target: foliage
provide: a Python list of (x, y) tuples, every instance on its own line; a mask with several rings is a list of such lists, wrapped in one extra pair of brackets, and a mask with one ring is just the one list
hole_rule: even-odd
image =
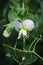
[[(41, 60), (43, 64), (43, 57), (42, 59), (43, 55), (43, 51), (42, 53), (43, 46), (42, 42), (43, 44), (43, 0), (6, 0), (8, 1), (2, 0), (4, 1), (0, 0), (0, 4), (1, 2), (0, 7), (1, 5), (0, 10), (0, 65), (4, 65), (2, 64), (6, 65), (4, 64), (9, 65), (13, 65), (13, 64), (17, 65), (15, 64), (20, 65), (27, 65), (35, 63), (37, 60)], [(22, 38), (18, 40), (17, 38), (18, 36), (18, 32), (15, 30), (14, 25), (14, 21), (17, 20), (21, 22), (24, 20), (27, 20), (25, 19), (30, 19), (34, 21), (35, 25), (35, 26), (34, 30), (33, 30), (29, 32), (28, 33), (28, 39), (27, 37), (24, 42), (24, 38), (23, 40)], [(5, 38), (3, 35), (4, 30), (6, 30), (6, 29), (11, 32), (11, 34), (9, 38)], [(23, 47), (23, 43), (25, 43), (25, 47), (23, 50), (24, 45)], [(25, 58), (22, 62), (22, 58), (25, 57)]]

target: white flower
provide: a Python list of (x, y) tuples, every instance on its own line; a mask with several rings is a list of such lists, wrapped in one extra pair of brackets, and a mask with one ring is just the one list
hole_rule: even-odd
[(8, 38), (9, 37), (11, 33), (9, 32), (6, 31), (8, 30), (4, 30), (3, 35), (4, 37)]
[(27, 31), (22, 29), (19, 31), (18, 39), (22, 38), (21, 37), (21, 35), (26, 36), (27, 36)]
[[(19, 22), (18, 20), (15, 20), (13, 24), (10, 24), (8, 25), (8, 29), (9, 27), (12, 28), (12, 29), (15, 28), (15, 30), (19, 32), (18, 39), (20, 39), (21, 36), (22, 35), (27, 37), (27, 31), (30, 31), (34, 29), (34, 22), (32, 20), (29, 20), (29, 19), (25, 20), (23, 22)], [(7, 31), (6, 29), (4, 30), (3, 35), (5, 37), (8, 38), (10, 36), (11, 32)], [(11, 26), (11, 27), (10, 26)], [(13, 27), (13, 28), (12, 27)]]
[(24, 19), (23, 24), (24, 28), (28, 29), (30, 31), (34, 29), (34, 22), (31, 20), (27, 20), (29, 19), (25, 20)]
[(20, 39), (21, 35), (26, 36), (27, 36), (27, 30), (30, 31), (34, 29), (34, 22), (31, 20), (27, 19), (27, 20), (22, 21), (24, 22), (20, 22), (16, 20), (15, 19), (14, 26), (16, 31), (19, 31), (18, 39)]
[(14, 22), (14, 26), (16, 31), (19, 31), (21, 28), (28, 29), (28, 31), (30, 31), (34, 29), (34, 22), (32, 20), (27, 19), (27, 20), (22, 21), (24, 22), (20, 22), (16, 20)]

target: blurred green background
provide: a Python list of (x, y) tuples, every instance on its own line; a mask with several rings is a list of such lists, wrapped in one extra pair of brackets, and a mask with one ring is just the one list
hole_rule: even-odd
[[(4, 47), (4, 44), (8, 44), (10, 46), (14, 47), (16, 41), (16, 39), (18, 43), (17, 42), (17, 47), (18, 49), (22, 49), (23, 46), (22, 39), (18, 40), (17, 39), (18, 35), (18, 33), (13, 27), (13, 31), (11, 30), (12, 32), (9, 38), (6, 38), (2, 35), (5, 29), (6, 29), (6, 25), (5, 27), (4, 25), (12, 23), (16, 18), (18, 18), (22, 20), (29, 19), (33, 20), (35, 24), (35, 29), (34, 30), (30, 32), (29, 37), (30, 38), (26, 39), (26, 47), (28, 50), (29, 46), (36, 37), (42, 37), (42, 38), (38, 43), (36, 47), (36, 51), (42, 58), (43, 56), (43, 0), (0, 0), (0, 65), (18, 65), (18, 64), (15, 59), (15, 58), (21, 62), (21, 58), (24, 56), (26, 56), (27, 58), (23, 63), (22, 65), (29, 65), (29, 61), (31, 65), (40, 65), (38, 64), (43, 65), (43, 61), (42, 61), (38, 58), (36, 56), (35, 60), (33, 56), (32, 58), (32, 62), (30, 59), (32, 57), (30, 55), (32, 54), (27, 55), (29, 54), (18, 52), (19, 51), (15, 51), (7, 47)], [(9, 31), (11, 28), (12, 30), (12, 25), (10, 25), (10, 29), (8, 27)], [(29, 55), (30, 57), (28, 57)]]

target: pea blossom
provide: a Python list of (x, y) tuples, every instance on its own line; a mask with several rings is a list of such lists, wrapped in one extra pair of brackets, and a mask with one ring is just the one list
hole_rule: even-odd
[(27, 36), (27, 31), (30, 31), (34, 29), (34, 22), (31, 20), (27, 20), (29, 19), (25, 20), (22, 22), (20, 22), (16, 20), (14, 23), (15, 30), (19, 32), (18, 39), (22, 38), (21, 37), (21, 35), (28, 37)]
[[(27, 37), (27, 31), (30, 31), (34, 29), (34, 22), (31, 20), (27, 19), (27, 20), (22, 21), (24, 22), (20, 22), (17, 20), (15, 20), (13, 26), (12, 24), (10, 25), (9, 23), (8, 27), (4, 30), (3, 35), (4, 37), (8, 38), (11, 34), (13, 28), (15, 28), (15, 30), (19, 32), (18, 37), (18, 39), (20, 39), (22, 35), (26, 37)], [(7, 28), (10, 30), (11, 29), (11, 32), (7, 31)], [(9, 28), (10, 26), (11, 28)]]

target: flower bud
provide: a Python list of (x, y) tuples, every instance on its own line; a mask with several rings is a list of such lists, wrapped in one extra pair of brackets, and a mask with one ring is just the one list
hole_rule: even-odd
[(25, 59), (25, 57), (22, 57), (22, 61), (26, 60)]
[(8, 38), (10, 36), (11, 32), (9, 32), (6, 30), (4, 30), (3, 35), (4, 37)]

